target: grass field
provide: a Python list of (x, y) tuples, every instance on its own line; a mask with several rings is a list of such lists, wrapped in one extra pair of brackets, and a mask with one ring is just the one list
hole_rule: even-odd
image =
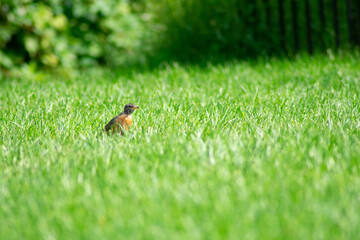
[[(67, 77), (40, 73), (35, 76), (3, 80), (0, 87), (0, 239), (360, 239), (360, 55), (341, 57), (300, 57), (294, 60), (261, 60), (253, 62), (231, 62), (203, 67), (171, 65), (149, 71), (112, 72), (108, 70), (90, 70)], [(133, 115), (135, 125), (125, 137), (109, 136), (101, 134), (101, 128), (113, 117), (122, 111), (123, 105), (129, 102), (139, 105), (141, 109)]]

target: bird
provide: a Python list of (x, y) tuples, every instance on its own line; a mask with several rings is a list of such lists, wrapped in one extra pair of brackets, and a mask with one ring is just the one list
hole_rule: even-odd
[(128, 130), (130, 126), (131, 128), (132, 122), (132, 117), (131, 115), (135, 110), (136, 109), (140, 108), (131, 103), (125, 104), (124, 111), (112, 119), (108, 122), (104, 129), (106, 131), (107, 135), (118, 133), (119, 133), (124, 136), (124, 130)]

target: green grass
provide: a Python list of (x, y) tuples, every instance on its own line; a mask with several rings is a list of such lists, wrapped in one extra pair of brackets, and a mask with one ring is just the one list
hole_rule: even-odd
[[(232, 62), (204, 67), (171, 65), (150, 71), (114, 73), (109, 70), (89, 70), (71, 77), (42, 74), (18, 79), (2, 80), (0, 87), (0, 239), (360, 239), (360, 56), (331, 57), (319, 56), (311, 58), (306, 56), (293, 60), (275, 60), (252, 62)], [(113, 117), (122, 111), (124, 104), (130, 102), (137, 104), (142, 108), (134, 113), (134, 128), (124, 137), (100, 135), (100, 129)]]

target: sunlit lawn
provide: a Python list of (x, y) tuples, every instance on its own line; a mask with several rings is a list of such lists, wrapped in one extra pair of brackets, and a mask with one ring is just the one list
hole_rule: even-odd
[[(360, 57), (301, 57), (295, 60), (273, 60), (253, 62), (232, 62), (204, 67), (171, 65), (149, 71), (88, 70), (67, 76), (39, 74), (0, 81), (0, 239), (360, 239)], [(142, 108), (133, 115), (134, 126), (125, 137), (103, 135), (100, 131), (108, 121), (122, 111), (124, 105), (131, 102)]]

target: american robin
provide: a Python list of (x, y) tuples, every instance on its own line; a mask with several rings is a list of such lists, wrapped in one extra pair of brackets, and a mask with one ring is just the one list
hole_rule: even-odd
[(115, 117), (106, 125), (104, 130), (106, 131), (109, 136), (110, 133), (114, 134), (115, 133), (121, 133), (121, 135), (124, 135), (124, 130), (128, 130), (129, 128), (132, 124), (132, 117), (131, 115), (135, 110), (136, 109), (140, 108), (131, 103), (127, 104), (126, 104), (124, 108), (124, 112), (120, 113), (119, 115)]

